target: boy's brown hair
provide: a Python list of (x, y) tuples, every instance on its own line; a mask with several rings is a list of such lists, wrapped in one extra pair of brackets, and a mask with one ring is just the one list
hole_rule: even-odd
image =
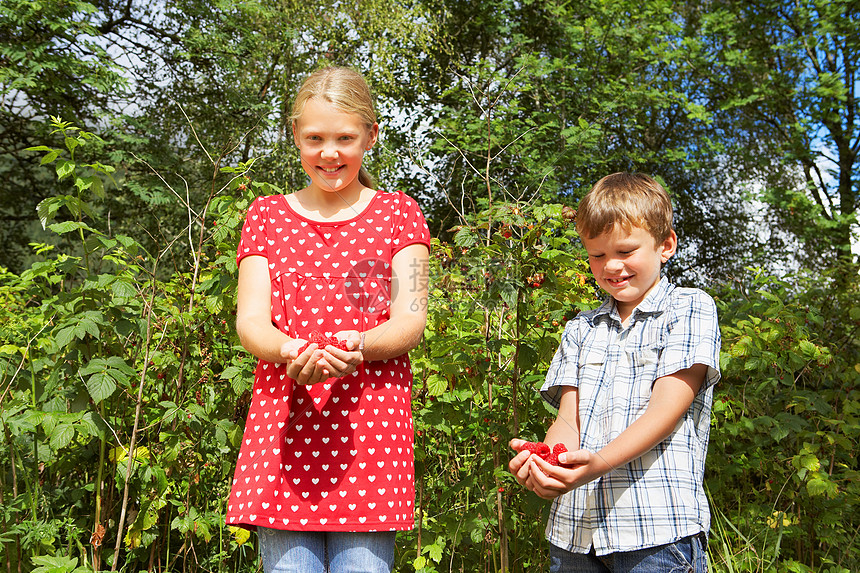
[(658, 245), (667, 239), (672, 231), (673, 212), (670, 198), (664, 188), (655, 180), (647, 175), (636, 173), (619, 172), (604, 177), (598, 181), (579, 203), (576, 220), (576, 229), (580, 236), (592, 238), (610, 231), (616, 224), (628, 232), (634, 227), (639, 227), (649, 231)]

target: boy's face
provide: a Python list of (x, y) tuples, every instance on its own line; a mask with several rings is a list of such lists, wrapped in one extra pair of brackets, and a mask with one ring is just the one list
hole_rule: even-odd
[(659, 244), (645, 228), (634, 227), (628, 232), (616, 224), (612, 230), (592, 238), (582, 237), (582, 241), (588, 253), (591, 270), (599, 286), (614, 298), (622, 320), (626, 320), (635, 308), (659, 281), (661, 266), (674, 255), (677, 245), (677, 238), (673, 230), (667, 239)]

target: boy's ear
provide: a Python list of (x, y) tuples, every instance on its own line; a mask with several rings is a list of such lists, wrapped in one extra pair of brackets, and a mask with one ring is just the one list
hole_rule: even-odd
[(297, 131), (296, 126), (296, 121), (295, 119), (291, 121), (291, 128), (294, 141), (294, 144), (298, 147), (299, 147), (299, 143)]
[(676, 252), (678, 241), (676, 233), (674, 231), (670, 231), (670, 235), (660, 244), (661, 263), (665, 264)]

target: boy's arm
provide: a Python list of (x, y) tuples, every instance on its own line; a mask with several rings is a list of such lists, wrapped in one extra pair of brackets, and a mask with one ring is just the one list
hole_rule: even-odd
[(690, 406), (703, 383), (708, 367), (702, 363), (655, 380), (646, 411), (617, 437), (597, 453), (592, 453), (585, 450), (570, 451), (559, 456), (559, 462), (575, 466), (571, 469), (551, 465), (536, 456), (531, 456), (516, 475), (528, 475), (521, 483), (544, 499), (552, 499), (598, 478), (616, 468), (622, 466), (643, 455), (669, 436)]
[[(549, 428), (544, 442), (552, 448), (556, 443), (562, 443), (571, 450), (579, 449), (580, 442), (578, 408), (578, 388), (570, 386), (563, 386), (560, 393), (559, 411), (555, 421)], [(509, 470), (513, 473), (520, 484), (525, 486), (529, 475), (531, 466), (528, 462), (530, 457), (538, 458), (522, 448), (527, 441), (515, 438), (510, 441), (510, 447), (519, 453), (509, 462)]]

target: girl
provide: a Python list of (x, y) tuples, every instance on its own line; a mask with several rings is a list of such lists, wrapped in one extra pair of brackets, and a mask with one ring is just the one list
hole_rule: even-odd
[(237, 329), (242, 345), (259, 359), (248, 416), (228, 506), (227, 523), (257, 530), (264, 571), (308, 573), (345, 572), (389, 573), (392, 569), (395, 531), (412, 529), (414, 508), (413, 433), (411, 411), (411, 371), (407, 353), (417, 345), (425, 327), (428, 274), (429, 229), (416, 202), (404, 194), (379, 192), (362, 165), (363, 156), (377, 142), (378, 126), (369, 89), (361, 76), (350, 69), (331, 67), (312, 74), (298, 91), (291, 117), (294, 140), (310, 185), (291, 194), (257, 198), (250, 206), (237, 255), (239, 263)]

